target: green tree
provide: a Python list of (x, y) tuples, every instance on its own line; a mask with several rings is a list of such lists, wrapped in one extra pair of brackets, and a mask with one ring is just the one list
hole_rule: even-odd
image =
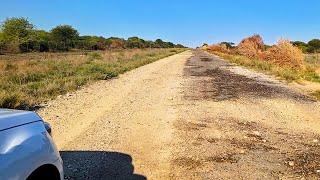
[(308, 42), (308, 43), (310, 50), (308, 51), (319, 52), (320, 50), (320, 40), (318, 39), (314, 39)]
[(294, 44), (293, 45), (299, 48), (305, 53), (309, 51), (310, 49), (309, 50), (309, 45), (307, 43), (300, 41), (294, 41), (290, 43)]
[(131, 48), (144, 48), (146, 47), (146, 43), (145, 40), (141, 39), (137, 37), (132, 37), (128, 38), (128, 39), (126, 43), (126, 47)]
[(16, 53), (21, 52), (20, 45), (25, 42), (28, 38), (33, 28), (33, 25), (25, 18), (8, 18), (1, 24), (1, 28), (3, 42), (1, 43), (5, 50), (12, 53)]
[(0, 33), (0, 55), (3, 54), (4, 54), (5, 48), (5, 42), (4, 35), (1, 31)]
[(126, 41), (124, 39), (115, 37), (111, 37), (107, 39), (106, 40), (106, 45), (108, 49), (121, 49), (125, 48), (126, 44)]
[(52, 43), (53, 48), (57, 49), (58, 50), (68, 50), (74, 46), (74, 42), (76, 41), (79, 36), (79, 35), (78, 31), (71, 26), (69, 25), (60, 25), (54, 28), (50, 31)]
[(178, 44), (174, 46), (177, 48), (187, 48), (185, 46), (181, 44)]
[(235, 43), (231, 42), (222, 42), (219, 44), (224, 45), (229, 49), (234, 48)]
[(164, 44), (166, 43), (162, 40), (161, 39), (157, 39), (155, 42), (155, 48), (161, 48), (165, 46)]
[(95, 50), (105, 50), (107, 45), (105, 44), (107, 43), (105, 38), (104, 37), (92, 36), (81, 36), (80, 38), (79, 36), (77, 43), (76, 41), (75, 47), (78, 49)]
[(3, 23), (1, 26), (1, 30), (3, 34), (5, 39), (9, 41), (15, 41), (13, 40), (19, 41), (22, 39), (27, 37), (34, 26), (25, 18), (7, 18)]

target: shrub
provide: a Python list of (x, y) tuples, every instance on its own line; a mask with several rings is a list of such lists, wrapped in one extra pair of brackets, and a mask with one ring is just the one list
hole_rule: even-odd
[(273, 62), (281, 66), (287, 66), (293, 68), (301, 68), (303, 67), (304, 55), (302, 51), (302, 50), (297, 47), (293, 46), (288, 40), (280, 40), (278, 43), (263, 53), (263, 59)]
[(214, 44), (216, 45), (212, 45), (205, 47), (204, 48), (209, 51), (216, 52), (226, 53), (230, 53), (230, 51), (227, 46), (226, 44)]
[(261, 53), (264, 49), (265, 46), (262, 37), (259, 35), (256, 35), (249, 37), (242, 40), (239, 44), (236, 49), (236, 52), (241, 55), (245, 56), (249, 58), (258, 58), (261, 54)]

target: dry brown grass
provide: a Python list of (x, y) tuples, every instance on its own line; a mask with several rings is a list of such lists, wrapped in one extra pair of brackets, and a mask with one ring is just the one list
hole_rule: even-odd
[(241, 55), (245, 56), (249, 58), (258, 58), (261, 54), (264, 49), (264, 43), (262, 37), (259, 35), (256, 35), (249, 37), (242, 40), (236, 48), (236, 52)]
[(176, 53), (184, 51), (186, 49), (132, 49), (128, 50), (112, 50), (106, 51), (84, 52), (52, 53), (32, 53), (9, 55), (0, 55), (0, 108), (9, 108), (30, 109), (47, 100), (54, 98), (58, 95), (68, 93), (66, 92), (77, 90), (79, 87), (96, 80), (100, 80), (109, 79), (130, 70)]
[(299, 48), (292, 45), (289, 40), (280, 40), (277, 44), (268, 49), (267, 51), (263, 52), (263, 59), (267, 60), (279, 65), (280, 66), (285, 66), (294, 68), (298, 69), (303, 68), (304, 61), (305, 57), (303, 53)]

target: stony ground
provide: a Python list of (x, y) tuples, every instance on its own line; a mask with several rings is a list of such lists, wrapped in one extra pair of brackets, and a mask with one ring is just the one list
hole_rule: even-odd
[(103, 81), (90, 85), (75, 93), (63, 96), (49, 103), (49, 107), (42, 109), (39, 113), (53, 125), (54, 138), (61, 152), (65, 167), (66, 179), (304, 179), (320, 179), (320, 103), (271, 77), (231, 65), (220, 59), (200, 51), (186, 51), (186, 52), (166, 58), (129, 72), (112, 81)]

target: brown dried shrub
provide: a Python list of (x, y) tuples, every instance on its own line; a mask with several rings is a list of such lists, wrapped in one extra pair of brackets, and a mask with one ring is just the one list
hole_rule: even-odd
[(295, 68), (301, 68), (303, 67), (304, 57), (305, 59), (303, 52), (297, 47), (293, 46), (293, 44), (288, 40), (279, 40), (278, 43), (270, 48), (262, 54), (261, 58), (265, 60), (270, 61), (277, 64), (281, 66), (285, 66)]
[(259, 35), (255, 35), (250, 37), (249, 37), (242, 40), (239, 44), (236, 49), (236, 52), (241, 55), (245, 56), (249, 58), (259, 58), (259, 57), (264, 49), (264, 43), (262, 37)]
[(226, 45), (227, 44), (216, 44), (208, 46), (206, 48), (207, 51), (216, 52), (226, 53), (230, 53), (230, 51)]

